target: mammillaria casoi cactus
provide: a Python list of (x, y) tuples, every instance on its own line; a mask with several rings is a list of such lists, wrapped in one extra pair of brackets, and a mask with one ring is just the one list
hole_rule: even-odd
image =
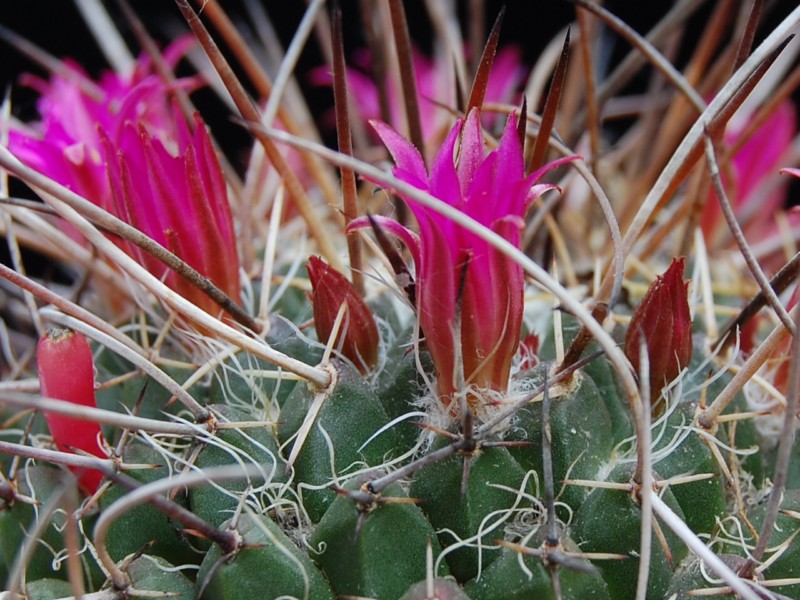
[[(115, 68), (96, 76), (70, 58), (51, 57), (3, 27), (0, 37), (33, 61), (20, 83), (40, 96), (33, 120), (14, 101), (2, 118), (0, 227), (10, 251), (0, 268), (0, 349), (0, 598), (119, 600), (138, 597), (173, 598), (571, 599), (800, 598), (800, 451), (796, 439), (800, 361), (796, 352), (798, 255), (792, 176), (799, 173), (792, 95), (796, 88), (799, 9), (780, 3), (721, 3), (701, 16), (708, 28), (697, 38), (697, 3), (676, 3), (650, 33), (639, 34), (593, 1), (577, 0), (570, 33), (549, 34), (539, 59), (527, 45), (536, 34), (503, 46), (521, 22), (538, 27), (514, 2), (486, 36), (481, 2), (457, 12), (454, 3), (428, 2), (426, 15), (405, 15), (403, 2), (392, 0), (345, 7), (345, 17), (363, 25), (367, 48), (352, 52), (358, 73), (347, 66), (353, 29), (312, 1), (285, 56), (274, 41), (275, 15), (247, 2), (249, 20), (216, 2), (176, 2), (175, 16), (190, 30), (162, 50), (128, 4), (106, 7), (130, 25), (113, 31), (101, 2), (81, 2), (97, 41)], [(291, 80), (333, 87), (337, 151), (318, 142), (331, 132), (319, 106), (309, 111)], [(411, 34), (424, 18), (434, 33), (430, 58), (412, 49)], [(320, 45), (326, 65), (295, 64), (302, 45)], [(233, 146), (228, 130), (253, 136), (250, 153)], [(627, 59), (609, 50), (615, 35), (634, 47)], [(135, 31), (139, 59), (119, 43)], [(233, 107), (233, 119), (217, 119), (221, 105)]]

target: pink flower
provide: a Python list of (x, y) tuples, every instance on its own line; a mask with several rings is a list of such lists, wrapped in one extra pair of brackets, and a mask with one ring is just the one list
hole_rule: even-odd
[[(521, 267), (478, 236), (411, 198), (402, 196), (411, 208), (419, 224), (419, 238), (394, 222), (383, 219), (378, 221), (410, 247), (416, 266), (416, 303), (419, 321), (437, 373), (437, 392), (448, 406), (458, 390), (459, 370), (463, 367), (464, 383), (476, 390), (507, 391), (512, 360), (519, 346), (522, 320), (524, 279)], [(509, 116), (498, 148), (486, 155), (478, 110), (473, 110), (465, 121), (460, 119), (450, 131), (434, 160), (429, 175), (418, 149), (383, 122), (372, 123), (396, 162), (393, 172), (397, 178), (426, 192), (454, 207), (515, 245), (519, 244), (524, 215), (533, 200), (554, 186), (546, 184), (534, 185), (547, 171), (571, 159), (561, 159), (526, 177), (522, 149), (516, 129), (516, 115)], [(480, 410), (477, 398), (469, 400), (473, 410)], [(460, 313), (460, 335), (456, 337), (457, 313)], [(363, 218), (354, 227), (366, 226)], [(458, 160), (453, 162), (458, 147)]]
[[(415, 49), (413, 53), (413, 63), (418, 95), (423, 136), (427, 144), (445, 124), (449, 124), (452, 113), (441, 107), (456, 107), (453, 62), (441, 58), (434, 61)], [(504, 47), (497, 52), (489, 79), (485, 97), (486, 103), (514, 103), (519, 99), (515, 96), (526, 70), (521, 61), (521, 51), (515, 47)], [(369, 52), (363, 50), (355, 55), (355, 67), (347, 70), (347, 82), (350, 96), (363, 119), (381, 119), (379, 92), (368, 72), (371, 58)], [(402, 130), (405, 119), (401, 93), (392, 78), (387, 78), (387, 91), (390, 107), (390, 123), (396, 130)], [(332, 79), (327, 68), (321, 68), (311, 73), (312, 82), (321, 85), (331, 85)]]
[[(224, 180), (216, 154), (202, 120), (196, 114), (193, 134), (181, 118), (176, 118), (176, 137), (171, 151), (159, 138), (153, 136), (142, 126), (129, 121), (122, 127), (116, 140), (103, 133), (102, 138), (111, 189), (111, 211), (177, 255), (235, 300), (239, 300), (239, 264), (234, 228)], [(164, 279), (168, 286), (211, 314), (219, 313), (220, 309), (211, 299), (156, 259), (136, 246), (126, 245), (125, 250), (157, 277)]]
[(688, 283), (683, 280), (685, 259), (681, 257), (673, 260), (667, 271), (652, 284), (633, 314), (625, 339), (625, 352), (635, 371), (640, 372), (640, 354), (642, 342), (646, 345), (649, 364), (649, 380), (652, 392), (651, 396), (657, 399), (663, 386), (671, 381), (689, 364), (692, 354), (691, 317), (687, 296)]
[[(31, 78), (31, 84), (43, 94), (37, 104), (43, 119), (29, 131), (12, 131), (9, 147), (21, 160), (132, 225), (177, 255), (236, 301), (239, 297), (239, 264), (232, 218), (221, 168), (204, 125), (199, 117), (195, 116), (193, 133), (169, 99), (171, 89), (153, 72), (149, 58), (142, 56), (129, 76), (107, 72), (95, 83), (77, 66), (68, 62), (66, 72), (54, 75), (50, 82)], [(208, 312), (216, 315), (221, 310), (214, 302), (160, 262), (137, 247), (119, 242), (125, 251), (173, 289)], [(192, 39), (183, 39), (168, 48), (164, 56), (172, 65), (182, 56)], [(187, 88), (196, 85), (196, 80), (181, 80), (176, 85)]]
[[(733, 158), (728, 169), (721, 165), (721, 175), (738, 221), (749, 241), (754, 242), (762, 241), (777, 233), (775, 213), (783, 208), (786, 198), (785, 187), (770, 186), (770, 178), (776, 176), (797, 131), (797, 120), (795, 106), (788, 100), (780, 104), (777, 108), (740, 148)], [(715, 192), (711, 190), (700, 224), (709, 245), (718, 244), (725, 239), (730, 240), (730, 235), (726, 236), (727, 228)], [(746, 118), (738, 128), (729, 128), (725, 135), (725, 146), (730, 147), (738, 143), (753, 118)]]
[[(121, 127), (128, 121), (139, 123), (153, 135), (168, 141), (175, 138), (175, 123), (168, 99), (169, 89), (153, 70), (150, 58), (144, 55), (138, 59), (132, 73), (125, 75), (110, 71), (104, 72), (98, 81), (93, 81), (79, 65), (69, 60), (63, 61), (64, 71), (54, 74), (49, 81), (30, 75), (24, 76), (23, 83), (40, 92), (37, 108), (42, 118), (41, 122), (30, 124), (27, 130), (10, 130), (9, 148), (20, 160), (104, 208), (109, 207), (110, 193), (101, 146), (100, 130), (115, 138)], [(165, 59), (173, 67), (194, 41), (188, 37), (173, 43), (165, 52)], [(188, 88), (198, 85), (195, 79), (183, 79), (177, 85)]]
[[(789, 393), (792, 336), (786, 336), (773, 352), (771, 362), (773, 367), (769, 376), (775, 388), (785, 395)], [(769, 318), (760, 313), (749, 322), (746, 330), (742, 334), (743, 339), (748, 343), (745, 349), (745, 341), (741, 342), (743, 353), (748, 354), (755, 345), (755, 331), (763, 321), (769, 322)], [(795, 288), (786, 305), (786, 310), (790, 311), (797, 305), (799, 290)], [(782, 168), (779, 173), (791, 175), (800, 179), (800, 168)], [(796, 219), (800, 218), (800, 214), (795, 207), (788, 215)], [(748, 334), (746, 338), (744, 333)]]
[[(94, 366), (92, 353), (86, 338), (81, 334), (65, 329), (51, 329), (40, 338), (37, 347), (37, 363), (41, 395), (96, 409), (94, 381)], [(52, 438), (59, 450), (66, 452), (80, 451), (102, 458), (108, 458), (101, 445), (102, 436), (100, 426), (96, 422), (78, 419), (51, 412), (44, 412)], [(103, 478), (102, 472), (92, 469), (73, 469), (76, 473), (80, 487), (88, 495), (94, 494)]]

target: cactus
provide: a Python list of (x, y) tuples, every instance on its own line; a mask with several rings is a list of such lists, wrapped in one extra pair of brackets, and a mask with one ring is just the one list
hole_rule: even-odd
[[(73, 62), (52, 63), (53, 73), (33, 80), (42, 121), (8, 121), (0, 166), (44, 202), (0, 204), (12, 261), (0, 273), (9, 284), (0, 371), (0, 598), (197, 598), (552, 599), (800, 598), (800, 487), (798, 442), (797, 255), (786, 261), (775, 232), (798, 235), (796, 214), (782, 212), (787, 193), (776, 184), (799, 174), (788, 151), (797, 129), (787, 86), (763, 75), (800, 19), (800, 10), (786, 11), (746, 54), (749, 29), (729, 43), (713, 38), (729, 78), (704, 63), (707, 48), (686, 45), (693, 58), (683, 75), (662, 56), (667, 47), (624, 28), (602, 7), (580, 0), (576, 15), (582, 36), (604, 23), (628, 37), (681, 94), (654, 85), (620, 139), (596, 120), (598, 90), (569, 63), (569, 52), (603, 40), (566, 39), (545, 98), (514, 96), (522, 67), (515, 49), (499, 49), (500, 21), (487, 37), (468, 95), (430, 85), (453, 68), (412, 55), (399, 1), (365, 16), (400, 53), (391, 85), (405, 90), (405, 118), (382, 87), (346, 65), (340, 13), (332, 11), (332, 74), (313, 76), (317, 84), (333, 86), (339, 152), (315, 143), (294, 102), (283, 98), (214, 1), (199, 16), (188, 2), (176, 3), (192, 34), (95, 80)], [(203, 50), (256, 142), (245, 165), (230, 166), (191, 100), (200, 78), (173, 76), (189, 49)], [(229, 44), (267, 106), (253, 103), (213, 38)], [(74, 289), (49, 282), (24, 264), (34, 256), (65, 271)], [(453, 7), (430, 3), (437, 33), (458, 22)], [(383, 49), (373, 32), (372, 58), (380, 63)], [(709, 32), (726, 20), (721, 11), (710, 17)], [(666, 123), (655, 142), (652, 127), (656, 118)], [(391, 105), (374, 114), (380, 96)], [(3, 33), (21, 50), (25, 40)]]

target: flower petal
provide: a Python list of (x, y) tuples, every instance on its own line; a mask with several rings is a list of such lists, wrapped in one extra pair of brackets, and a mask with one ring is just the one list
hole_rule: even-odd
[(428, 177), (423, 158), (418, 149), (390, 126), (383, 122), (378, 120), (371, 120), (370, 123), (386, 146), (393, 158), (397, 167), (409, 173), (422, 182), (427, 181)]

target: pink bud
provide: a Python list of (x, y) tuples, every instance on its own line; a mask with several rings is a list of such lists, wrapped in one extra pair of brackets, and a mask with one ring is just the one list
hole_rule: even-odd
[(687, 297), (688, 282), (683, 281), (685, 258), (674, 259), (665, 273), (652, 284), (634, 313), (627, 332), (625, 342), (625, 352), (635, 371), (640, 372), (640, 351), (643, 335), (649, 362), (649, 381), (655, 399), (664, 384), (673, 380), (690, 361), (692, 352), (691, 319)]
[(342, 354), (354, 363), (362, 373), (366, 373), (377, 364), (379, 336), (377, 327), (372, 313), (350, 281), (319, 258), (311, 256), (307, 268), (313, 291), (312, 300), (315, 325), (320, 341), (327, 344), (331, 335), (336, 318), (341, 306), (346, 303), (347, 308), (334, 347), (339, 348)]
[[(37, 348), (37, 361), (41, 395), (47, 397), (90, 407), (96, 407), (94, 383), (93, 357), (88, 342), (84, 336), (71, 330), (55, 328), (45, 333), (39, 340)], [(102, 432), (97, 422), (76, 419), (52, 412), (44, 412), (53, 439), (60, 450), (66, 452), (77, 450), (102, 458), (108, 458), (101, 445)], [(73, 469), (77, 475), (79, 485), (86, 494), (91, 495), (97, 490), (103, 477), (102, 472), (92, 469)]]

